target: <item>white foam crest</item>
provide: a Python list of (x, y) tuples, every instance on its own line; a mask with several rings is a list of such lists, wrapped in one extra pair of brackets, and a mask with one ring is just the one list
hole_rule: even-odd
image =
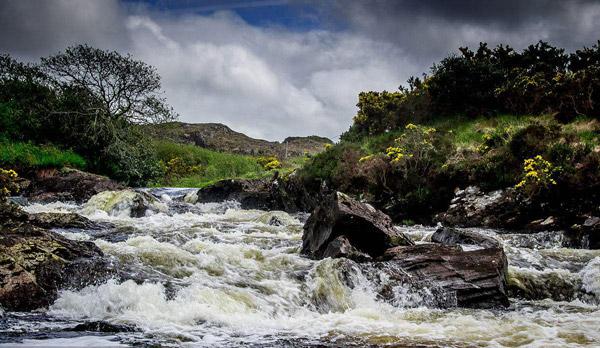
[(587, 264), (580, 272), (581, 277), (582, 281), (582, 288), (589, 293), (593, 294), (597, 300), (600, 300), (600, 257), (596, 257)]
[(38, 213), (65, 213), (76, 212), (79, 208), (79, 206), (73, 203), (59, 202), (55, 202), (43, 204), (41, 203), (35, 203), (20, 207), (26, 212), (31, 214)]
[(8, 343), (0, 344), (0, 347), (74, 347), (125, 347), (129, 346), (115, 341), (118, 337), (114, 336), (79, 336), (81, 337), (67, 338), (35, 339), (26, 339), (19, 343)]

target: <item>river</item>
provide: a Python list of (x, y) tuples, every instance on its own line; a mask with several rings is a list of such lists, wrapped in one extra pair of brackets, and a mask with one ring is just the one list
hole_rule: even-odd
[[(181, 189), (152, 189), (152, 193), (161, 199), (162, 211), (139, 218), (129, 218), (126, 201), (121, 211), (110, 215), (90, 204), (80, 205), (63, 203), (35, 204), (24, 207), (29, 212), (77, 212), (97, 222), (113, 224), (110, 230), (55, 229), (67, 238), (93, 241), (127, 276), (77, 291), (63, 290), (55, 303), (46, 310), (29, 313), (0, 312), (0, 345), (15, 346), (201, 346), (252, 347), (356, 346), (431, 347), (585, 347), (600, 346), (600, 250), (580, 250), (561, 248), (561, 233), (541, 233), (530, 235), (506, 234), (491, 230), (479, 230), (501, 240), (508, 258), (510, 276), (550, 292), (561, 286), (573, 288), (576, 296), (563, 301), (547, 299), (532, 301), (511, 299), (511, 308), (503, 310), (434, 309), (424, 306), (428, 299), (402, 288), (396, 289), (393, 304), (379, 300), (376, 289), (358, 267), (351, 267), (351, 274), (341, 274), (343, 260), (314, 261), (300, 256), (302, 229), (307, 214), (291, 214), (275, 211), (241, 210), (235, 202), (196, 204), (182, 202), (180, 198), (192, 191)], [(103, 321), (137, 328), (133, 332), (105, 333), (76, 332), (66, 329), (87, 321)], [(421, 226), (399, 226), (416, 241), (425, 242), (435, 229)], [(353, 288), (349, 287), (343, 277), (352, 277)]]

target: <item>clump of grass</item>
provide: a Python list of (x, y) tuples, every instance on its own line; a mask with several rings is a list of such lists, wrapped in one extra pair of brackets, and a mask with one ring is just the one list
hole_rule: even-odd
[(70, 150), (62, 150), (56, 147), (47, 145), (43, 146), (35, 145), (31, 143), (21, 142), (10, 142), (5, 140), (0, 142), (0, 165), (8, 167), (33, 168), (47, 168), (51, 167), (60, 168), (66, 166), (83, 169), (87, 165), (84, 158)]

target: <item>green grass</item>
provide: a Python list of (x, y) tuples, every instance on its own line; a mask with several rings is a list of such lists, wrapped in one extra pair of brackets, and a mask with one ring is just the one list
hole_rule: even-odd
[(2, 140), (0, 143), (0, 165), (7, 167), (34, 168), (47, 168), (52, 167), (59, 168), (67, 166), (83, 169), (87, 165), (83, 157), (69, 150), (62, 150), (53, 146), (40, 146), (24, 142), (13, 142)]
[[(237, 178), (251, 179), (269, 177), (273, 175), (273, 171), (268, 171), (258, 164), (256, 157), (220, 152), (207, 149), (192, 145), (181, 144), (168, 141), (155, 141), (154, 145), (156, 153), (159, 159), (165, 163), (174, 158), (180, 158), (189, 165), (196, 165), (201, 167), (200, 173), (187, 175), (178, 178), (164, 179), (154, 183), (153, 186), (194, 187), (203, 187), (221, 180)], [(304, 163), (305, 159), (301, 158), (291, 158), (282, 162), (282, 168), (278, 169), (279, 172), (284, 173), (289, 172), (299, 167)]]

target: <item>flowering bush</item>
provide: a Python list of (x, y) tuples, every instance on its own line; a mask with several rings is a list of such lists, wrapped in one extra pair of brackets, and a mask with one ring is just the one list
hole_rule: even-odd
[(198, 165), (192, 165), (188, 164), (185, 160), (180, 157), (175, 157), (170, 159), (167, 163), (163, 165), (163, 169), (165, 173), (166, 180), (170, 182), (171, 180), (194, 174), (198, 174), (202, 171), (202, 167)]
[(18, 192), (18, 187), (15, 182), (18, 176), (18, 174), (13, 170), (7, 170), (0, 168), (0, 199), (3, 199), (7, 197), (12, 193)]
[(545, 189), (557, 184), (553, 176), (559, 169), (554, 167), (551, 162), (544, 159), (541, 155), (538, 155), (533, 158), (526, 159), (524, 162), (522, 180), (514, 187), (521, 190), (531, 196), (536, 194)]
[(281, 167), (281, 163), (280, 162), (276, 157), (272, 156), (262, 156), (257, 158), (257, 162), (262, 166), (264, 170), (271, 170), (276, 169)]
[(435, 128), (422, 126), (410, 123), (405, 126), (405, 131), (400, 137), (395, 140), (395, 146), (387, 147), (386, 152), (391, 164), (395, 166), (397, 170), (404, 172), (405, 176), (412, 175), (424, 175), (428, 172), (432, 165), (436, 149), (434, 145), (434, 140)]

